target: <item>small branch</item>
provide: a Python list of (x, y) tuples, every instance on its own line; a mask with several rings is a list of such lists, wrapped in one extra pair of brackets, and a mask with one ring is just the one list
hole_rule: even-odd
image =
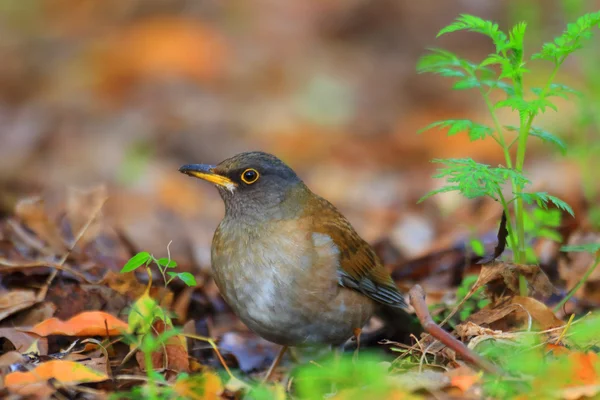
[[(59, 261), (58, 264), (62, 267), (72, 252), (79, 241), (96, 218), (100, 212), (105, 203), (107, 199), (105, 196), (100, 202), (96, 208), (91, 214), (86, 223), (79, 231), (72, 244)], [(51, 273), (47, 280), (45, 284), (40, 290), (37, 296), (38, 301), (43, 301), (45, 298), (50, 286), (57, 274), (58, 269), (54, 269)]]
[(467, 362), (489, 373), (497, 375), (503, 375), (502, 371), (496, 366), (480, 356), (471, 350), (443, 329), (433, 321), (425, 301), (425, 294), (423, 290), (419, 285), (415, 285), (409, 292), (410, 300), (413, 307), (424, 329), (435, 338), (448, 347), (453, 350)]
[(95, 282), (91, 280), (84, 274), (65, 265), (57, 263), (46, 261), (17, 262), (16, 262), (1, 258), (0, 258), (0, 264), (3, 268), (0, 269), (0, 273), (8, 273), (20, 271), (29, 268), (51, 268), (67, 272), (89, 284), (99, 284), (102, 280)]

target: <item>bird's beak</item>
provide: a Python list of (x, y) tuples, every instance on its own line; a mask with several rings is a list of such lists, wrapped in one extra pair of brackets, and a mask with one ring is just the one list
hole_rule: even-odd
[(237, 185), (232, 180), (225, 176), (218, 174), (214, 172), (215, 166), (206, 164), (187, 164), (180, 167), (179, 171), (190, 176), (202, 179), (217, 185), (225, 188), (231, 191)]

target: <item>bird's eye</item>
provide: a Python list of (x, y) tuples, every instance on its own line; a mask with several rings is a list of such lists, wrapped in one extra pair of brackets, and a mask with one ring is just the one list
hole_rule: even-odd
[(259, 173), (255, 169), (249, 168), (244, 171), (241, 176), (242, 181), (247, 184), (251, 184), (255, 183), (258, 179), (259, 177)]

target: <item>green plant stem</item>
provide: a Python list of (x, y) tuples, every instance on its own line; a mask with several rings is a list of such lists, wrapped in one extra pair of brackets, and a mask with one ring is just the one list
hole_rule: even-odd
[[(526, 250), (524, 223), (524, 203), (521, 195), (524, 187), (513, 182), (513, 188), (516, 196), (515, 209), (515, 214), (518, 246), (515, 250), (515, 263), (524, 263), (526, 260)], [(521, 173), (524, 167), (526, 151), (527, 141), (533, 120), (536, 114), (532, 112), (526, 115), (520, 114), (520, 127), (518, 141), (517, 153), (515, 163), (515, 168), (517, 172)], [(559, 60), (556, 64), (539, 96), (540, 98), (544, 97), (554, 79), (563, 60)], [(521, 77), (515, 81), (516, 92), (523, 97)]]
[(144, 351), (144, 362), (146, 370), (147, 375), (149, 379), (147, 384), (148, 396), (149, 399), (154, 400), (158, 398), (157, 392), (157, 388), (154, 381), (154, 377), (152, 376), (153, 368), (151, 353), (152, 352)]
[(560, 302), (554, 307), (554, 312), (558, 312), (568, 301), (587, 281), (596, 268), (600, 263), (600, 254), (597, 254), (593, 262), (585, 273), (582, 277), (578, 282)]

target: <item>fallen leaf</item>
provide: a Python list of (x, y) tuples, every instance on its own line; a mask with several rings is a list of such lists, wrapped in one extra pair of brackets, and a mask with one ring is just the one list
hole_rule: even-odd
[(42, 303), (36, 304), (29, 309), (20, 313), (19, 315), (14, 317), (11, 321), (14, 326), (33, 326), (54, 316), (57, 307), (54, 303), (49, 301), (46, 301)]
[[(511, 304), (518, 304), (522, 306), (527, 314), (537, 323), (539, 329), (546, 330), (566, 325), (561, 320), (557, 318), (553, 311), (544, 304), (534, 298), (528, 297), (516, 296), (511, 299)], [(519, 309), (517, 313), (521, 312)]]
[(56, 389), (46, 381), (41, 382), (27, 384), (13, 386), (7, 388), (10, 392), (28, 399), (35, 400), (44, 400), (52, 398), (52, 396), (56, 391)]
[(459, 389), (463, 392), (466, 392), (470, 389), (477, 383), (480, 381), (482, 376), (481, 373), (477, 373), (468, 367), (460, 367), (453, 370), (448, 371), (445, 375), (450, 377), (450, 385)]
[(596, 353), (592, 352), (585, 353), (577, 352), (573, 352), (567, 356), (574, 370), (573, 379), (573, 384), (578, 385), (596, 385), (600, 383), (598, 373), (596, 369), (598, 365), (599, 357)]
[(0, 356), (0, 369), (3, 369), (9, 367), (14, 364), (23, 364), (25, 363), (30, 359), (19, 352), (15, 351), (8, 351)]
[(522, 275), (526, 278), (530, 288), (533, 292), (545, 297), (551, 295), (555, 290), (547, 276), (538, 265), (521, 265), (509, 263), (497, 262), (482, 266), (479, 277), (470, 292), (474, 292), (484, 285), (488, 285), (488, 293), (496, 296), (504, 293), (507, 289), (514, 294), (519, 294), (519, 276)]
[(178, 379), (173, 386), (174, 391), (183, 398), (194, 400), (216, 400), (220, 399), (224, 389), (223, 384), (219, 376), (211, 372), (203, 372), (205, 373), (190, 376), (184, 379)]
[(54, 254), (61, 254), (66, 250), (66, 246), (64, 242), (59, 227), (52, 221), (51, 221), (46, 210), (44, 200), (40, 197), (36, 196), (20, 200), (15, 206), (15, 215), (32, 231), (52, 249)]
[(528, 327), (530, 323), (535, 323), (538, 329), (545, 330), (563, 326), (564, 324), (546, 305), (530, 297), (514, 296), (504, 300), (501, 304), (489, 305), (485, 307), (469, 317), (467, 321), (479, 325), (487, 325), (492, 329), (504, 332), (508, 332)]
[(550, 343), (547, 343), (546, 346), (547, 351), (552, 352), (552, 354), (557, 355), (564, 355), (570, 353), (571, 351), (567, 348), (561, 345), (554, 344)]
[(99, 311), (91, 311), (81, 313), (64, 322), (56, 318), (52, 318), (42, 322), (33, 327), (30, 331), (42, 336), (56, 335), (75, 336), (115, 336), (120, 335), (127, 331), (128, 327), (127, 323), (109, 314)]
[(34, 291), (26, 290), (13, 290), (11, 291), (0, 294), (0, 321), (17, 312), (28, 308), (37, 303), (36, 294)]
[(482, 327), (476, 324), (471, 321), (467, 321), (456, 326), (455, 330), (458, 336), (464, 339), (476, 336), (492, 336), (501, 335), (502, 331), (498, 330), (494, 330)]
[(5, 386), (10, 387), (25, 385), (46, 381), (50, 379), (54, 379), (64, 384), (72, 384), (96, 382), (104, 381), (108, 379), (107, 375), (89, 368), (77, 362), (62, 360), (53, 360), (38, 365), (33, 370), (25, 372), (13, 372), (7, 375), (4, 380)]
[(591, 385), (577, 386), (571, 387), (564, 389), (560, 392), (560, 398), (567, 400), (576, 400), (584, 398), (597, 398), (595, 397), (600, 391), (600, 385)]
[(23, 353), (27, 352), (35, 344), (37, 347), (38, 355), (47, 355), (48, 347), (47, 339), (39, 336), (33, 333), (25, 332), (20, 331), (14, 328), (0, 328), (0, 336), (10, 341), (18, 352)]

